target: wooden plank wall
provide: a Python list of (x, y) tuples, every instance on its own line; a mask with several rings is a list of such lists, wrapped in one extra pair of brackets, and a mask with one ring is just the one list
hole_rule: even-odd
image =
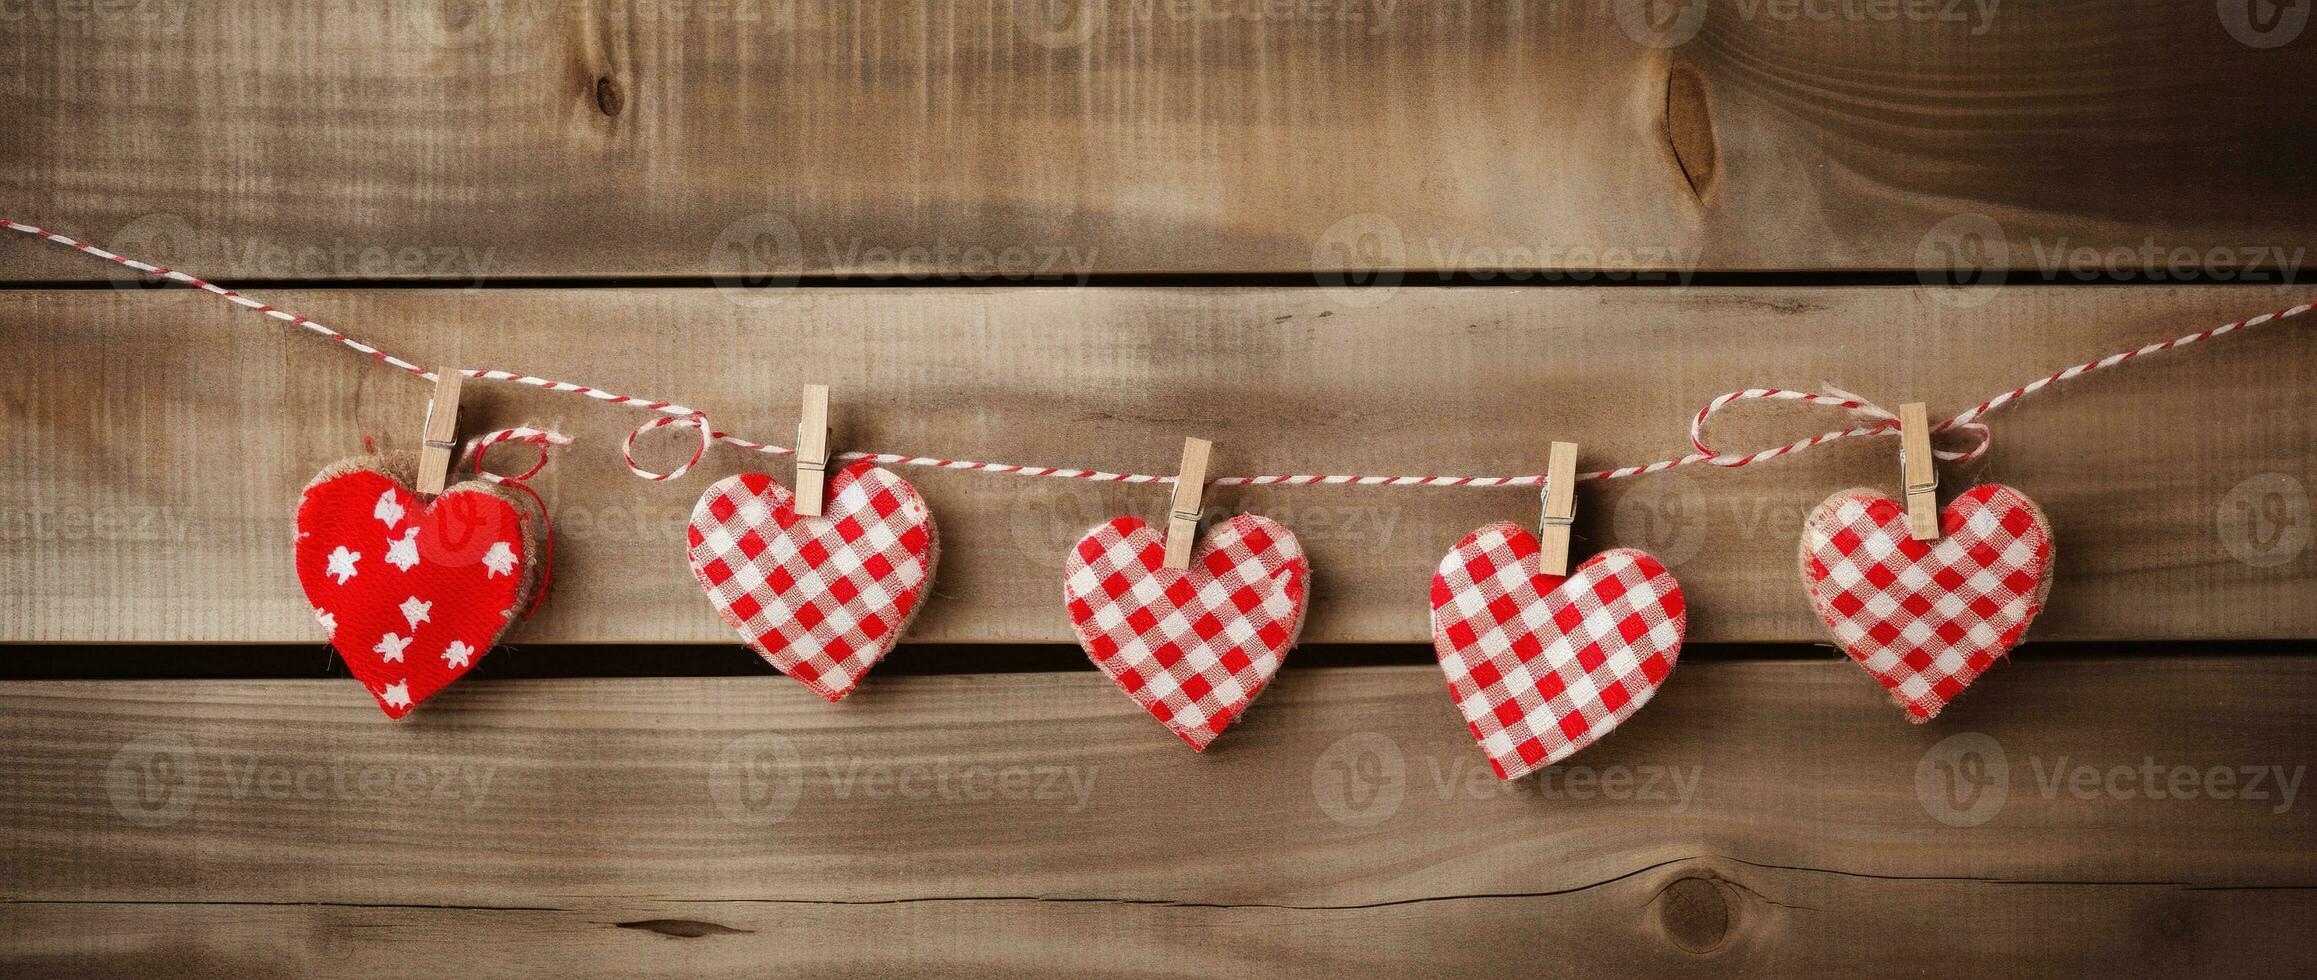
[(154, 973), (439, 975), (439, 956), (505, 973), (552, 974), (577, 960), (640, 976), (744, 975), (766, 967), (851, 977), (920, 972), (1110, 975), (1388, 970), (1429, 977), (1585, 968), (1684, 973), (1951, 970), (1968, 973), (2306, 972), (2312, 818), (2297, 777), (2317, 748), (2305, 719), (2317, 682), (2311, 658), (2143, 660), (2097, 656), (2012, 664), (1936, 726), (1908, 727), (1848, 666), (1831, 662), (1694, 664), (1626, 731), (1538, 778), (1500, 785), (1471, 748), (1428, 666), (1290, 671), (1233, 735), (1198, 757), (1120, 716), (1115, 694), (1092, 673), (891, 679), (834, 708), (757, 678), (458, 684), (407, 726), (384, 723), (337, 682), (18, 683), (0, 697), (0, 733), (17, 773), (6, 801), (10, 955), (24, 976)]
[[(1279, 19), (1213, 16), (1261, 6), (1103, 0), (825, 3), (812, 0), (396, 0), (238, 0), (221, 9), (139, 0), (143, 15), (11, 19), (3, 51), (16, 112), (0, 154), (0, 185), (28, 219), (101, 242), (118, 239), (215, 276), (277, 279), (837, 272), (975, 275), (967, 250), (1023, 250), (1013, 271), (1299, 272), (1321, 267), (1793, 270), (1914, 268), (1924, 234), (1962, 212), (1997, 220), (2021, 253), (2000, 264), (2039, 265), (2031, 246), (2296, 247), (2317, 217), (2317, 173), (2302, 165), (2315, 109), (2293, 97), (2311, 66), (2306, 44), (2252, 49), (2231, 37), (2207, 3), (1941, 3), (1930, 19), (1851, 12), (1826, 19), (1778, 4), (1711, 4), (1671, 48), (1634, 1), (1348, 0)], [(69, 254), (18, 258), (27, 279), (87, 279), (96, 273)], [(419, 248), (413, 270), (367, 250)]]
[[(1801, 513), (1833, 490), (1896, 481), (1888, 444), (1850, 443), (1745, 471), (1703, 470), (1584, 488), (1578, 547), (1645, 546), (1667, 558), (1693, 598), (1693, 644), (1664, 694), (1616, 735), (1541, 777), (1500, 785), (1469, 743), (1423, 647), (1423, 579), (1442, 548), (1480, 522), (1535, 519), (1526, 491), (1244, 489), (1210, 495), (1297, 529), (1318, 569), (1308, 641), (1382, 646), (1303, 654), (1215, 750), (1191, 755), (1087, 668), (988, 672), (1025, 645), (1062, 642), (1060, 551), (1098, 519), (1161, 509), (1151, 489), (910, 470), (942, 522), (944, 565), (911, 642), (952, 644), (832, 707), (741, 654), (680, 572), (675, 532), (700, 487), (762, 462), (725, 450), (673, 485), (634, 480), (614, 450), (642, 415), (506, 385), (472, 385), (470, 430), (538, 420), (578, 437), (539, 482), (558, 516), (557, 596), (518, 636), (523, 678), (472, 676), (394, 724), (350, 681), (276, 671), (278, 649), (321, 652), (286, 563), (288, 505), (308, 475), (373, 433), (391, 445), (415, 436), (426, 388), (274, 322), (12, 233), (0, 245), (0, 806), (0, 973), (15, 976), (737, 976), (1663, 973), (2310, 974), (2317, 621), (2307, 488), (2317, 477), (2317, 328), (2300, 321), (2064, 386), (1997, 416), (1990, 460), (1946, 476), (2020, 485), (2053, 514), (2063, 571), (2036, 640), (1929, 726), (1909, 726), (1815, 628), (1791, 567)], [(1215, 437), (1222, 472), (1530, 472), (1550, 439), (1577, 439), (1590, 469), (1680, 454), (1697, 405), (1739, 386), (1840, 387), (1949, 412), (2068, 363), (2299, 303), (2317, 200), (2317, 109), (2296, 94), (2317, 64), (2317, 35), (2222, 4), (1858, 5), (1394, 2), (1286, 5), (970, 2), (138, 0), (0, 10), (0, 212), (219, 279), (425, 362), (506, 368), (694, 404), (727, 428), (780, 441), (804, 381), (836, 385), (841, 447), (1165, 472), (1183, 434)], [(670, 661), (729, 649), (720, 677), (587, 676), (591, 642)], [(1840, 424), (1793, 406), (1734, 413), (1716, 442), (1756, 448)]]

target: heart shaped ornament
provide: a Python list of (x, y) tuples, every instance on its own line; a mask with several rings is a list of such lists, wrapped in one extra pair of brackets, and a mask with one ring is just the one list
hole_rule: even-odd
[(1564, 577), (1542, 574), (1538, 540), (1522, 527), (1503, 522), (1480, 528), (1459, 541), (1441, 560), (1432, 583), (1432, 640), (1450, 691), (1474, 738), (1501, 779), (1513, 780), (1560, 761), (1600, 739), (1646, 704), (1674, 669), (1686, 630), (1686, 603), (1678, 583), (1657, 559), (1635, 549), (1616, 549), (1593, 556)]
[(470, 670), (516, 620), (538, 583), (532, 527), (539, 516), (530, 500), (485, 481), (463, 481), (423, 505), (410, 487), (416, 465), (406, 454), (347, 459), (322, 471), (303, 491), (296, 518), (295, 565), (302, 587), (330, 643), (388, 716), (398, 718)]
[(1909, 534), (1904, 505), (1867, 489), (1846, 490), (1827, 499), (1806, 518), (1800, 553), (1803, 575), (1814, 606), (1848, 655), (1877, 679), (1914, 723), (1926, 722), (2017, 644), (2044, 604), (2052, 584), (2054, 542), (2046, 517), (2023, 493), (2003, 485), (1979, 485), (1963, 493), (1941, 511), (1942, 536), (1936, 541), (1915, 541)]
[(1165, 541), (1159, 532), (1137, 518), (1122, 517), (1090, 530), (1074, 547), (1067, 562), (1063, 595), (1080, 643), (1095, 664), (1157, 720), (1195, 750), (1202, 751), (1243, 713), (1279, 668), (1301, 630), (1308, 596), (1309, 563), (1293, 533), (1272, 520), (1242, 513), (1219, 523), (1196, 545), (1186, 570), (1164, 568)]
[(792, 491), (765, 474), (741, 474), (721, 480), (705, 492), (692, 512), (688, 533), (690, 567), (719, 615), (766, 661), (831, 702), (842, 699), (896, 644), (921, 603), (933, 575), (937, 540), (930, 510), (911, 484), (889, 471), (860, 460), (840, 470), (830, 482), (823, 516), (798, 515)]

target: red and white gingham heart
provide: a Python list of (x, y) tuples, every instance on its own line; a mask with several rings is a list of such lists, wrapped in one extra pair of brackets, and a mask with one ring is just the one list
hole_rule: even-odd
[(1165, 569), (1163, 536), (1136, 517), (1119, 518), (1091, 530), (1076, 544), (1067, 563), (1064, 591), (1069, 616), (1090, 659), (1147, 711), (1195, 750), (1201, 751), (1239, 717), (1279, 668), (1300, 631), (1307, 598), (1309, 564), (1293, 534), (1278, 523), (1255, 515), (1235, 515), (1211, 530), (1194, 550), (1187, 570)]
[(765, 474), (740, 474), (718, 482), (704, 493), (691, 515), (688, 537), (691, 568), (716, 610), (762, 658), (831, 702), (842, 699), (898, 641), (931, 580), (935, 558), (935, 531), (929, 508), (908, 482), (865, 461), (847, 466), (831, 480), (823, 516), (798, 516), (792, 492)]
[(1478, 744), (1501, 779), (1514, 780), (1570, 756), (1608, 733), (1647, 703), (1674, 668), (1686, 630), (1686, 605), (1680, 587), (1662, 564), (1639, 550), (1617, 549), (1594, 556), (1564, 578), (1540, 574), (1539, 544), (1525, 529), (1503, 522), (1474, 530), (1445, 555), (1435, 573), (1432, 589), (1432, 640), (1451, 693)]
[(1815, 607), (1848, 655), (1885, 686), (1894, 702), (1917, 723), (1928, 721), (2019, 641), (2047, 599), (2052, 580), (2054, 544), (2045, 515), (2019, 491), (2002, 485), (1980, 485), (1955, 498), (1941, 513), (1942, 537), (1933, 543), (1911, 539), (1902, 504), (1863, 488), (1845, 491), (1828, 498), (1807, 518), (1800, 548), (1803, 574)]
[(482, 481), (461, 482), (422, 505), (407, 483), (413, 469), (407, 456), (350, 459), (324, 470), (303, 492), (296, 518), (295, 564), (300, 583), (330, 643), (388, 716), (399, 718), (471, 669), (511, 625), (538, 582), (529, 521), (536, 512), (530, 502)]

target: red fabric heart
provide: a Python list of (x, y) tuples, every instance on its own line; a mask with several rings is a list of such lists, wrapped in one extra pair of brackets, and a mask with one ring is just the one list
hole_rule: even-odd
[(1942, 537), (1933, 543), (1912, 540), (1902, 504), (1869, 490), (1853, 489), (1830, 496), (1807, 518), (1801, 544), (1802, 571), (1814, 605), (1847, 654), (1885, 686), (1894, 702), (1916, 722), (1928, 721), (2019, 641), (2047, 599), (2052, 581), (2054, 546), (2050, 528), (2042, 512), (2019, 491), (2002, 485), (1982, 485), (1965, 492), (1942, 510)]
[(831, 480), (822, 517), (797, 515), (792, 491), (765, 474), (740, 474), (718, 482), (703, 495), (692, 513), (688, 535), (691, 568), (717, 612), (762, 658), (831, 702), (842, 699), (897, 643), (931, 582), (936, 555), (935, 529), (929, 508), (908, 481), (862, 460), (844, 468)]
[(1565, 759), (1611, 731), (1647, 703), (1675, 667), (1686, 630), (1686, 601), (1677, 583), (1660, 563), (1640, 550), (1617, 549), (1594, 556), (1565, 577), (1540, 574), (1539, 543), (1528, 531), (1511, 524), (1492, 524), (1467, 535), (1440, 561), (1432, 585), (1432, 639), (1451, 694), (1473, 735), (1501, 779), (1511, 780)]
[(1240, 716), (1279, 668), (1300, 631), (1307, 598), (1308, 562), (1292, 532), (1259, 515), (1236, 515), (1216, 526), (1193, 550), (1188, 571), (1164, 568), (1164, 537), (1139, 519), (1124, 516), (1091, 530), (1075, 546), (1067, 562), (1064, 593), (1068, 615), (1089, 658), (1140, 705), (1195, 750), (1201, 751)]
[(402, 457), (360, 457), (326, 468), (303, 492), (296, 520), (295, 564), (301, 584), (331, 644), (389, 717), (399, 718), (472, 668), (514, 622), (535, 584), (529, 502), (480, 480), (459, 484), (422, 506), (408, 484), (412, 466)]

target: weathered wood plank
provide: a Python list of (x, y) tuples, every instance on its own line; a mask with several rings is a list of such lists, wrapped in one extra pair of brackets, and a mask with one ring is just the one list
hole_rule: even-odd
[(2317, 906), (2317, 894), (2303, 890), (2208, 890), (2168, 885), (1881, 879), (1814, 870), (1739, 866), (1708, 859), (1654, 868), (1572, 893), (1449, 897), (1410, 903), (1355, 907), (1199, 906), (1005, 897), (883, 904), (629, 901), (555, 910), (200, 904), (0, 904), (0, 962), (21, 976), (71, 977), (567, 977), (576, 972), (627, 977), (894, 977), (1394, 976), (1398, 977), (1551, 976), (1908, 975), (1931, 963), (1952, 976), (2303, 976), (2317, 965), (2301, 935)]
[(2314, 825), (2301, 778), (2317, 750), (2304, 707), (2317, 692), (2317, 656), (2253, 659), (2090, 659), (2005, 664), (1932, 726), (1907, 726), (1853, 667), (1833, 662), (1705, 663), (1682, 668), (1656, 704), (1570, 765), (1510, 786), (1492, 780), (1426, 667), (1289, 671), (1236, 731), (1203, 757), (1184, 751), (1092, 673), (890, 679), (833, 708), (776, 679), (463, 682), (404, 723), (385, 722), (349, 682), (20, 682), (0, 686), (0, 750), (12, 763), (0, 800), (0, 961), (12, 975), (438, 975), (466, 964), (500, 975), (562, 974), (576, 960), (627, 975), (886, 974), (937, 967), (954, 974), (1188, 975), (1248, 970), (1317, 976), (1361, 966), (1426, 977), (1577, 968), (1558, 948), (1618, 972), (1890, 971), (1934, 961), (1967, 972), (2030, 974), (2228, 969), (2306, 973)]
[[(457, 3), (260, 0), (213, 6), (154, 0), (0, 19), (0, 211), (217, 277), (316, 278), (819, 273), (1072, 277), (1092, 271), (1283, 271), (1382, 265), (1426, 269), (1839, 269), (1941, 266), (1980, 243), (1933, 230), (1962, 213), (1993, 218), (2009, 251), (1966, 256), (2028, 271), (2075, 247), (2156, 249), (2162, 275), (2174, 249), (2230, 250), (2219, 271), (2293, 263), (2317, 220), (2317, 172), (2288, 164), (2317, 153), (2317, 107), (2290, 97), (2311, 69), (2310, 39), (2262, 50), (2232, 37), (2226, 21), (2250, 8), (2145, 0), (2093, 4), (1483, 3), (1443, 0), (1227, 5), (1107, 0), (841, 3), (818, 0), (487, 0)], [(58, 253), (9, 262), (8, 278), (91, 280), (109, 271)], [(1694, 36), (1668, 49), (1645, 46), (1651, 16)]]
[(1714, 662), (1685, 665), (1650, 708), (1567, 766), (1511, 785), (1495, 781), (1427, 666), (1288, 671), (1237, 728), (1203, 756), (1186, 751), (1093, 672), (889, 678), (832, 707), (781, 678), (463, 681), (402, 724), (383, 720), (358, 686), (346, 681), (15, 682), (0, 686), (0, 739), (12, 776), (0, 789), (6, 898), (14, 902), (303, 903), (571, 909), (673, 901), (860, 903), (1015, 897), (1142, 903), (1362, 907), (1483, 895), (1550, 895), (1701, 861), (1742, 886), (1752, 866), (1870, 877), (2216, 888), (2305, 888), (2317, 882), (2303, 772), (2317, 750), (2305, 708), (2317, 691), (2317, 657), (2074, 659), (2003, 664), (1931, 726), (1910, 726), (1859, 670), (1842, 662)]
[[(766, 308), (735, 304), (715, 289), (289, 292), (270, 298), (427, 362), (499, 367), (692, 404), (727, 429), (787, 441), (801, 383), (837, 386), (837, 447), (1167, 473), (1185, 433), (1217, 439), (1217, 472), (1538, 473), (1550, 439), (1579, 441), (1587, 469), (1682, 454), (1695, 407), (1728, 389), (1836, 384), (1891, 404), (1917, 398), (1946, 413), (2058, 366), (2286, 304), (2272, 288), (2005, 289), (1961, 311), (1921, 289), (1402, 290), (1379, 307), (1345, 307), (1325, 290), (807, 289)], [(312, 641), (317, 636), (287, 559), (294, 497), (313, 472), (375, 434), (389, 447), (415, 443), (428, 387), (314, 337), (195, 294), (77, 290), (0, 292), (0, 352), (12, 369), (0, 425), (12, 438), (0, 470), (11, 503), (0, 556), (0, 639), (39, 641)], [(2066, 385), (1994, 417), (1998, 442), (1985, 466), (1946, 469), (1949, 494), (1983, 477), (2017, 485), (2045, 505), (2059, 533), (2061, 580), (2032, 637), (2047, 639), (2286, 638), (2317, 636), (2305, 488), (2317, 445), (2317, 331), (2298, 321)], [(470, 384), (469, 433), (535, 419), (579, 437), (538, 482), (557, 519), (556, 594), (517, 641), (730, 641), (684, 568), (681, 528), (697, 493), (716, 477), (754, 467), (788, 477), (786, 462), (723, 449), (682, 482), (646, 484), (620, 465), (617, 441), (647, 413), (501, 384)], [(1697, 468), (1584, 488), (1577, 551), (1637, 544), (1666, 559), (1690, 593), (1696, 641), (1815, 641), (1823, 636), (1797, 585), (1794, 535), (1807, 508), (1849, 485), (1897, 489), (1894, 441), (1849, 443), (1742, 470)], [(934, 508), (945, 544), (935, 595), (911, 634), (924, 641), (1066, 641), (1058, 581), (1064, 551), (1088, 527), (1121, 513), (1160, 514), (1165, 489), (909, 468)], [(1310, 641), (1423, 641), (1431, 566), (1458, 537), (1489, 520), (1535, 521), (1533, 490), (1216, 488), (1209, 503), (1272, 515), (1303, 537), (1317, 572)], [(1726, 450), (1765, 446), (1844, 424), (1837, 412), (1763, 406), (1714, 432)], [(678, 461), (681, 430), (667, 430), (639, 448), (648, 466)]]

